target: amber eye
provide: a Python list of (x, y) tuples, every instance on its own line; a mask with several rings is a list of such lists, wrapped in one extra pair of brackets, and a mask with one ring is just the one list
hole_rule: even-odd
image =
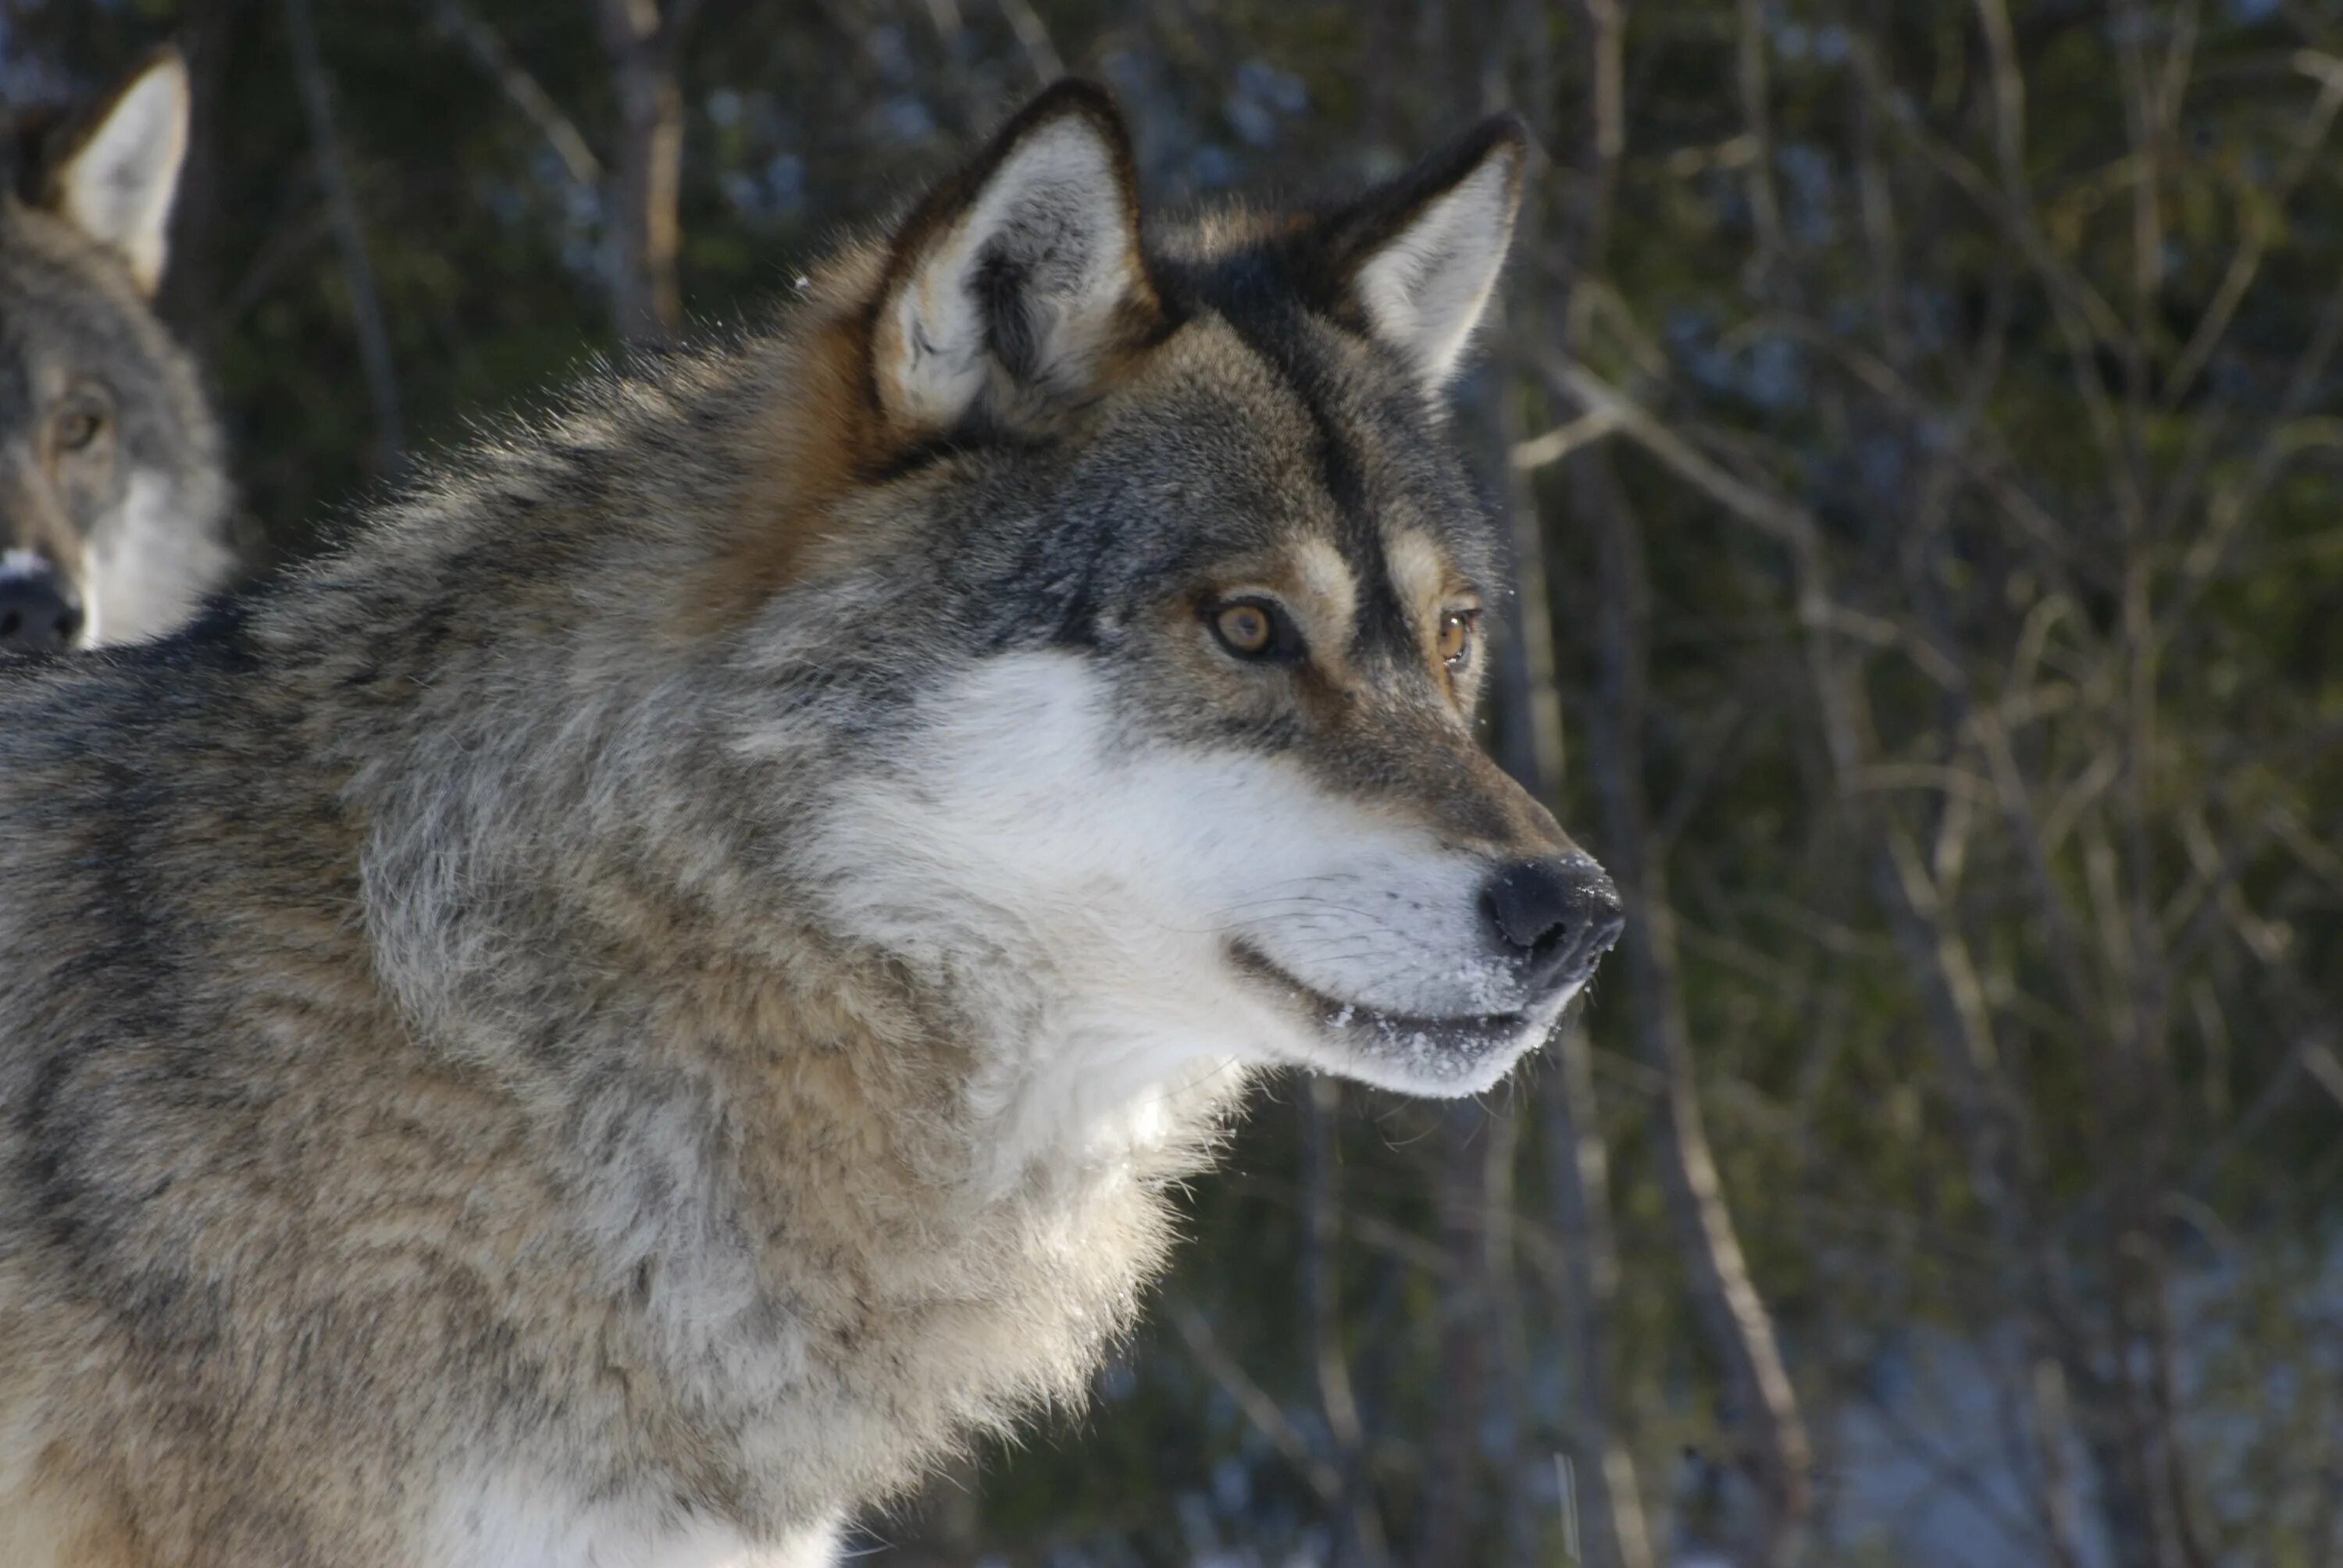
[(76, 451), (85, 448), (95, 441), (104, 427), (104, 415), (87, 408), (68, 409), (58, 417), (55, 432), (56, 445), (61, 451)]
[(1439, 656), (1451, 669), (1460, 669), (1469, 663), (1473, 647), (1480, 611), (1476, 609), (1455, 609), (1443, 613), (1439, 626), (1437, 645)]
[(1255, 657), (1266, 652), (1273, 640), (1275, 628), (1267, 607), (1254, 602), (1242, 602), (1222, 607), (1215, 615), (1213, 624), (1217, 636), (1230, 650), (1242, 656)]
[(1288, 662), (1301, 659), (1304, 652), (1301, 635), (1282, 608), (1272, 599), (1260, 596), (1226, 600), (1205, 607), (1202, 614), (1226, 651), (1246, 660)]

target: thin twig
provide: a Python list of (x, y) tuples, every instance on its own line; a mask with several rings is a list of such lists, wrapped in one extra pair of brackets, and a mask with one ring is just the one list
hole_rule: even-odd
[(574, 181), (588, 191), (598, 191), (605, 172), (571, 117), (563, 113), (536, 77), (511, 55), (500, 37), (460, 0), (430, 0), (431, 14), (442, 33), (460, 45), (485, 74), (492, 78), (517, 109), (535, 126)]

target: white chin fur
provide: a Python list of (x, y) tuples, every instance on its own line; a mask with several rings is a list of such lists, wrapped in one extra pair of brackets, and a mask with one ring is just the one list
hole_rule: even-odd
[(1354, 1026), (1357, 1039), (1327, 1043), (1305, 1055), (1305, 1060), (1321, 1070), (1393, 1091), (1433, 1099), (1465, 1098), (1490, 1091), (1503, 1080), (1523, 1057), (1546, 1044), (1566, 1007), (1584, 988), (1575, 984), (1522, 1014), (1516, 1026), (1475, 1040), (1468, 1049), (1432, 1029), (1406, 1020), (1363, 1020)]
[(821, 1524), (793, 1533), (783, 1541), (754, 1546), (737, 1531), (715, 1523), (678, 1519), (665, 1499), (638, 1495), (581, 1495), (578, 1483), (524, 1477), (515, 1469), (503, 1467), (458, 1478), (443, 1489), (438, 1516), (431, 1525), (432, 1562), (469, 1563), (477, 1568), (830, 1568), (838, 1562), (836, 1524)]
[[(838, 890), (827, 917), (842, 930), (954, 976), (976, 1015), (997, 1021), (998, 1070), (979, 1088), (1023, 1147), (1143, 1141), (1150, 1114), (1183, 1093), (1225, 1083), (1241, 1065), (1311, 1066), (1415, 1093), (1465, 1094), (1485, 1088), (1544, 1036), (1562, 1003), (1550, 1000), (1461, 1053), (1443, 1051), (1431, 1032), (1367, 1027), (1380, 1014), (1434, 1019), (1514, 1012), (1525, 1004), (1514, 980), (1483, 951), (1475, 904), (1487, 867), (1315, 787), (1297, 766), (1257, 753), (1187, 750), (1121, 729), (1101, 672), (1078, 654), (1036, 651), (990, 658), (933, 695), (887, 774), (830, 813), (812, 836), (819, 885)], [(1326, 1020), (1300, 994), (1241, 970), (1230, 956), (1237, 943), (1318, 997), (1356, 1008), (1357, 1019)]]

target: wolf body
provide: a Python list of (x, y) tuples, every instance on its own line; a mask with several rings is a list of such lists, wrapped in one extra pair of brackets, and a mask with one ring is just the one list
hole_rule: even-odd
[(1608, 881), (1473, 743), (1480, 607), (1497, 581), (1495, 535), (1441, 412), (1442, 394), (1500, 267), (1526, 148), (1512, 121), (1493, 121), (1394, 185), (1322, 213), (1142, 226), (1123, 126), (1101, 92), (1069, 83), (1038, 99), (883, 241), (836, 258), (768, 328), (599, 381), (382, 504), (323, 559), (221, 601), (188, 631), (138, 648), (15, 661), (0, 684), (0, 1559), (15, 1567), (820, 1564), (842, 1518), (906, 1485), (955, 1444), (1081, 1391), (1171, 1242), (1165, 1186), (1199, 1170), (1252, 1072), (1299, 1065), (1435, 1096), (1483, 1090), (1542, 1040), (1619, 929)]
[(231, 500), (216, 423), (192, 364), (150, 309), (166, 258), (166, 229), (186, 146), (189, 90), (183, 63), (164, 54), (133, 75), (79, 135), (25, 136), (13, 189), (0, 195), (0, 652), (101, 645), (151, 638), (185, 623), (204, 596), (226, 582), (236, 564), (227, 538)]

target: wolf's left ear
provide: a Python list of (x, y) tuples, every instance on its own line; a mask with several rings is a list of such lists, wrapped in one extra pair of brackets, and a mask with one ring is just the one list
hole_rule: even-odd
[(1507, 113), (1489, 119), (1393, 182), (1330, 218), (1325, 234), (1348, 305), (1363, 315), (1372, 334), (1402, 354), (1428, 393), (1438, 394), (1451, 380), (1492, 295), (1510, 243), (1530, 148), (1527, 130), (1519, 117)]
[(874, 378), (887, 415), (914, 429), (947, 429), (980, 407), (1003, 417), (1081, 394), (1116, 349), (1142, 337), (1156, 318), (1159, 306), (1141, 256), (1133, 159), (1123, 121), (1103, 88), (1070, 79), (1051, 87), (1012, 119), (975, 161), (929, 196), (906, 220), (894, 243), (879, 296), (871, 338)]
[(186, 65), (175, 51), (158, 54), (117, 92), (92, 127), (62, 158), (50, 182), (51, 205), (61, 216), (124, 258), (138, 287), (151, 296), (161, 280), (165, 264), (167, 223), (187, 143), (190, 94)]

